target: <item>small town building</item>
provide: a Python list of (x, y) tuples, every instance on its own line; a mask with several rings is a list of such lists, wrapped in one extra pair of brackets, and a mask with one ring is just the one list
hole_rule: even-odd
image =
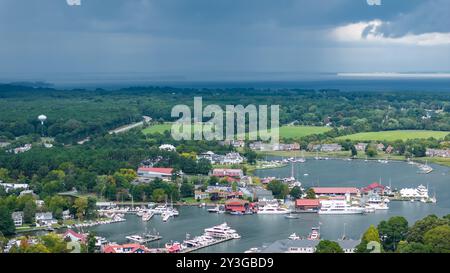
[(10, 143), (8, 142), (0, 142), (0, 148), (4, 148), (10, 145)]
[(242, 170), (240, 169), (213, 169), (212, 174), (213, 176), (220, 177), (229, 177), (240, 178), (244, 175)]
[(257, 187), (253, 189), (253, 200), (258, 201), (267, 201), (274, 200), (274, 197), (272, 191), (264, 189), (265, 188), (259, 187)]
[(176, 151), (176, 147), (170, 144), (162, 144), (164, 145), (160, 145), (159, 148), (160, 150), (171, 151)]
[(36, 227), (46, 226), (50, 226), (57, 223), (57, 220), (53, 218), (53, 216), (51, 212), (45, 212), (41, 213), (36, 213), (35, 216)]
[(66, 210), (62, 212), (62, 219), (65, 220), (73, 219), (73, 215), (71, 215), (69, 210)]
[(199, 200), (208, 199), (209, 197), (209, 193), (201, 191), (196, 190), (194, 193), (194, 196), (195, 200)]
[(247, 200), (232, 198), (234, 199), (230, 199), (225, 202), (225, 210), (229, 212), (242, 212), (242, 213), (248, 210), (250, 206), (249, 202)]
[(381, 143), (379, 143), (376, 145), (376, 149), (379, 151), (383, 151), (385, 149), (385, 145)]
[(137, 244), (125, 244), (121, 245), (115, 244), (110, 244), (103, 247), (103, 253), (149, 253), (150, 249), (143, 245)]
[(358, 143), (354, 145), (355, 149), (358, 151), (365, 151), (366, 148), (368, 144), (366, 143)]
[(4, 188), (6, 192), (8, 192), (12, 190), (19, 190), (17, 189), (23, 190), (27, 190), (29, 187), (29, 185), (24, 183), (0, 183), (0, 187), (2, 187)]
[(63, 238), (66, 240), (70, 240), (72, 242), (80, 242), (85, 243), (87, 239), (86, 235), (78, 233), (70, 229), (69, 229), (63, 234)]
[(355, 195), (359, 195), (360, 192), (358, 188), (352, 187), (313, 187), (314, 193), (318, 196), (344, 196), (348, 194), (355, 196)]
[(45, 205), (45, 201), (43, 200), (36, 200), (35, 202), (38, 208), (40, 208), (44, 206)]
[(312, 144), (308, 145), (308, 149), (311, 151), (332, 152), (342, 151), (342, 146), (339, 144), (333, 143), (331, 144)]
[(222, 165), (223, 164), (228, 165), (237, 164), (241, 164), (244, 162), (244, 158), (238, 153), (227, 153), (223, 159)]
[(295, 203), (295, 211), (298, 212), (316, 212), (318, 211), (320, 207), (320, 203), (319, 199), (297, 199)]
[(431, 149), (427, 148), (426, 151), (426, 156), (431, 157), (437, 157), (450, 158), (450, 149)]
[(13, 212), (12, 214), (12, 218), (14, 222), (15, 227), (21, 227), (23, 225), (23, 221), (24, 213), (21, 211), (17, 212)]
[(388, 146), (385, 150), (386, 153), (391, 154), (394, 150), (393, 146), (389, 145)]
[[(284, 240), (279, 240), (265, 247), (260, 251), (263, 253), (314, 253), (318, 244), (320, 243), (320, 240), (315, 240), (301, 239), (297, 240), (283, 239)], [(347, 239), (345, 240), (338, 240), (336, 241), (341, 247), (345, 253), (355, 253), (356, 247), (360, 244), (360, 240)]]
[(372, 183), (366, 187), (362, 188), (361, 191), (362, 194), (374, 194), (383, 195), (385, 190), (385, 186), (378, 183), (379, 182), (376, 182)]
[(137, 172), (138, 176), (147, 179), (152, 180), (156, 178), (159, 178), (165, 180), (170, 180), (172, 177), (173, 172), (173, 168), (166, 168), (146, 167), (140, 167)]
[(19, 195), (20, 196), (31, 195), (36, 198), (38, 197), (34, 192), (33, 190), (24, 190), (20, 192)]

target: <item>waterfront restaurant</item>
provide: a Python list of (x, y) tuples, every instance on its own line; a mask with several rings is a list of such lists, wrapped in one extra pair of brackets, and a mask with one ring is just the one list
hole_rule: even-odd
[(316, 196), (324, 196), (328, 197), (337, 196), (345, 196), (346, 194), (350, 194), (350, 196), (356, 196), (360, 194), (360, 192), (358, 188), (354, 187), (313, 187), (314, 193), (315, 191)]
[(244, 213), (250, 206), (250, 205), (249, 201), (241, 199), (233, 198), (234, 199), (230, 199), (225, 202), (225, 210), (229, 212), (240, 212)]
[(366, 194), (372, 193), (376, 194), (383, 195), (385, 190), (385, 186), (382, 185), (376, 182), (375, 182), (361, 189), (361, 193)]
[(298, 212), (316, 212), (319, 210), (320, 206), (320, 200), (318, 199), (297, 199), (295, 203), (295, 211)]

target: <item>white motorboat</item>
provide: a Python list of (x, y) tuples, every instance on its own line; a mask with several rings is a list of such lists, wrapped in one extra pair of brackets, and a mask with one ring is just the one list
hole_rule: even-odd
[(234, 239), (240, 238), (240, 235), (235, 231), (237, 230), (231, 229), (226, 223), (222, 223), (224, 224), (219, 225), (209, 228), (205, 229), (205, 235), (215, 238), (236, 238)]
[(169, 210), (173, 216), (179, 216), (179, 211), (173, 208), (172, 208)]
[(134, 242), (141, 243), (141, 244), (145, 242), (144, 238), (142, 236), (138, 235), (129, 235), (131, 236), (126, 236), (126, 240), (127, 239), (130, 241)]
[(169, 218), (173, 216), (174, 215), (170, 212), (172, 211), (166, 210), (168, 211), (165, 211), (161, 214), (162, 218), (163, 221), (166, 222), (170, 219)]
[(276, 204), (266, 204), (266, 205), (258, 209), (257, 213), (260, 214), (287, 214), (291, 213), (291, 210), (283, 207), (281, 207)]
[(154, 213), (152, 212), (145, 212), (142, 216), (142, 220), (144, 221), (148, 221), (153, 217)]
[(292, 233), (288, 238), (291, 240), (299, 240), (300, 239), (300, 235), (299, 237), (296, 233)]
[(299, 219), (299, 216), (291, 214), (287, 214), (289, 215), (285, 215), (285, 218), (290, 219)]
[(308, 236), (308, 240), (320, 240), (320, 227), (313, 227), (311, 228), (311, 232)]
[(208, 212), (211, 213), (223, 213), (225, 212), (219, 205), (213, 208), (208, 209)]

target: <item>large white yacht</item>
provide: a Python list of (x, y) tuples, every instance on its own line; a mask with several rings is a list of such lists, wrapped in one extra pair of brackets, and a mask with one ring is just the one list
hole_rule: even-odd
[(269, 204), (269, 203), (259, 208), (257, 212), (259, 214), (287, 214), (291, 213), (291, 210), (283, 207), (281, 207), (277, 204)]
[(417, 199), (419, 199), (418, 200), (422, 198), (429, 199), (428, 188), (422, 185), (420, 185), (416, 188), (404, 188), (400, 190), (400, 194), (402, 198), (408, 198), (412, 200)]
[(345, 200), (323, 200), (325, 201), (321, 201), (321, 207), (317, 214), (321, 214), (328, 215), (335, 214), (362, 214), (365, 212), (365, 208), (352, 206), (348, 204)]
[(237, 230), (232, 229), (225, 223), (210, 228), (206, 228), (204, 231), (205, 231), (205, 235), (210, 236), (214, 238), (240, 238), (240, 235), (235, 231)]
[(365, 206), (368, 208), (372, 208), (376, 210), (388, 210), (389, 208), (385, 201), (381, 200), (383, 199), (378, 195), (373, 195), (369, 197), (368, 198), (365, 203)]

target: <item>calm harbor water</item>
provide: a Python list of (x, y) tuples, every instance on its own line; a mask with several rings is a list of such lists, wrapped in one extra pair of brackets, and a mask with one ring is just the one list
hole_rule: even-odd
[[(252, 247), (256, 247), (281, 239), (285, 239), (293, 232), (303, 236), (307, 235), (312, 227), (320, 224), (322, 238), (334, 240), (342, 237), (345, 228), (345, 234), (350, 238), (358, 239), (370, 224), (377, 224), (382, 220), (399, 215), (403, 216), (411, 223), (430, 214), (435, 214), (441, 216), (450, 213), (450, 168), (436, 165), (432, 165), (434, 171), (427, 175), (417, 173), (418, 167), (402, 162), (391, 162), (387, 164), (382, 164), (374, 161), (368, 162), (361, 160), (348, 161), (342, 160), (325, 160), (319, 161), (310, 159), (305, 163), (297, 163), (294, 168), (295, 176), (301, 180), (304, 186), (351, 186), (362, 187), (381, 179), (382, 183), (387, 185), (391, 181), (392, 188), (415, 187), (421, 184), (429, 186), (430, 195), (436, 194), (437, 204), (426, 204), (419, 202), (389, 202), (389, 211), (378, 211), (374, 213), (363, 215), (334, 215), (300, 214), (300, 219), (287, 219), (280, 215), (256, 215), (236, 216), (221, 214), (209, 214), (205, 208), (191, 207), (179, 207), (180, 216), (171, 219), (165, 224), (157, 214), (148, 222), (143, 222), (138, 216), (128, 214), (126, 222), (99, 226), (92, 228), (97, 234), (105, 237), (109, 240), (121, 243), (126, 241), (125, 236), (155, 229), (164, 237), (160, 242), (149, 245), (155, 247), (163, 247), (165, 242), (172, 240), (182, 241), (186, 237), (186, 233), (195, 236), (204, 233), (202, 229), (226, 222), (240, 234), (242, 238), (206, 248), (198, 252), (242, 252)], [(262, 177), (270, 176), (285, 177), (291, 175), (291, 166), (282, 168), (256, 171), (256, 175)]]

